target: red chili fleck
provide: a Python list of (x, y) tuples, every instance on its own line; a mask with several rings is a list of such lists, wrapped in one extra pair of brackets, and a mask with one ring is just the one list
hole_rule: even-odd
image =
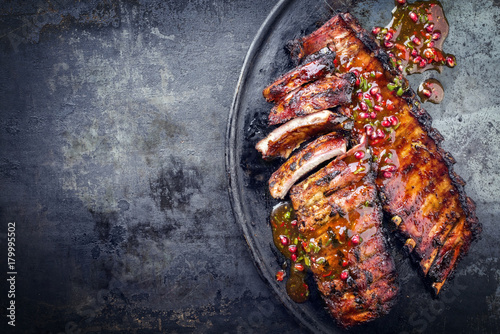
[(284, 235), (281, 235), (279, 236), (281, 244), (285, 246), (288, 245), (289, 241), (288, 237)]
[(379, 112), (383, 110), (382, 106), (378, 105), (376, 105), (372, 108), (376, 111)]
[(338, 64), (338, 60), (336, 59), (335, 58), (333, 62), (335, 66), (336, 68)]
[(328, 273), (324, 274), (321, 275), (324, 277), (330, 276), (333, 272), (333, 270), (330, 270)]
[(359, 244), (360, 242), (360, 237), (357, 233), (356, 235), (353, 235), (351, 239), (352, 243), (355, 245)]
[(418, 15), (416, 13), (412, 12), (411, 13), (410, 11), (409, 16), (414, 22), (417, 22), (418, 20)]
[(387, 105), (387, 109), (390, 111), (392, 111), (394, 109), (394, 105), (392, 103), (388, 103)]
[(383, 120), (381, 123), (382, 126), (385, 127), (389, 127), (391, 126), (391, 122), (388, 120)]
[(349, 263), (346, 259), (343, 259), (342, 263), (342, 267), (347, 267)]
[(384, 177), (387, 178), (391, 178), (393, 175), (393, 173), (388, 171), (385, 171), (383, 174)]
[(295, 253), (291, 255), (291, 260), (295, 262), (297, 258), (297, 253), (296, 255)]
[(348, 276), (348, 272), (349, 271), (345, 270), (341, 272), (340, 277), (342, 280), (347, 280)]
[(296, 270), (301, 271), (305, 270), (304, 269), (304, 266), (300, 263), (296, 263), (294, 266)]
[(276, 280), (279, 281), (283, 281), (283, 280), (285, 276), (285, 272), (283, 270), (279, 270), (276, 274)]
[(297, 246), (293, 244), (288, 246), (288, 250), (292, 253), (298, 252), (297, 251)]
[(398, 124), (398, 118), (395, 116), (391, 116), (387, 119), (392, 123), (390, 124), (394, 126)]
[(356, 159), (362, 159), (365, 155), (366, 154), (362, 151), (356, 151), (354, 155)]

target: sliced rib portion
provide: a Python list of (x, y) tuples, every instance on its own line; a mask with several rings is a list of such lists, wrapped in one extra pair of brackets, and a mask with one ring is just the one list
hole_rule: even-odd
[(346, 152), (347, 140), (337, 133), (331, 133), (320, 137), (307, 145), (301, 150), (295, 154), (289, 159), (277, 170), (273, 173), (269, 181), (269, 189), (271, 194), (274, 198), (281, 199), (285, 197), (291, 187), (302, 177), (322, 163)]
[(330, 74), (336, 69), (333, 62), (335, 58), (335, 53), (327, 48), (324, 48), (323, 52), (320, 51), (317, 57), (311, 61), (303, 65), (297, 67), (280, 77), (274, 82), (263, 90), (263, 95), (268, 102), (277, 101), (284, 97), (287, 94), (301, 86)]
[[(347, 327), (372, 320), (388, 313), (394, 302), (398, 291), (396, 271), (392, 258), (387, 249), (381, 229), (382, 213), (378, 199), (373, 173), (370, 168), (370, 154), (363, 145), (351, 150), (345, 155), (336, 159), (319, 171), (292, 188), (290, 194), (299, 222), (299, 229), (306, 243), (306, 249), (311, 259), (311, 269), (320, 291), (329, 311), (341, 326)], [(363, 159), (354, 158), (355, 152), (363, 152)]]
[(325, 110), (291, 120), (272, 131), (268, 136), (257, 143), (256, 148), (262, 155), (264, 159), (279, 157), (288, 158), (292, 152), (304, 142), (312, 137), (335, 131), (341, 131), (352, 126), (352, 122), (346, 122), (348, 118), (328, 110)]
[[(407, 247), (419, 263), (423, 273), (430, 279), (436, 295), (456, 265), (459, 258), (467, 252), (471, 242), (481, 229), (476, 216), (474, 203), (465, 193), (463, 188), (464, 182), (452, 170), (453, 158), (439, 146), (442, 137), (437, 130), (431, 127), (431, 118), (418, 102), (413, 91), (409, 88), (401, 97), (390, 91), (388, 87), (394, 84), (396, 72), (389, 64), (389, 58), (378, 46), (370, 34), (366, 32), (350, 14), (341, 13), (335, 16), (322, 27), (311, 34), (293, 43), (293, 55), (300, 59), (328, 45), (333, 43), (338, 58), (343, 60), (346, 65), (338, 71), (357, 70), (370, 81), (369, 73), (384, 73), (369, 83), (379, 87), (383, 100), (392, 106), (392, 111), (387, 109), (379, 113), (379, 117), (397, 116), (399, 125), (390, 136), (371, 142), (374, 152), (379, 156), (378, 175), (376, 181), (383, 203), (384, 210), (392, 215), (401, 236), (405, 238)], [(395, 168), (390, 174), (384, 173), (384, 157), (389, 153), (393, 154), (391, 161)], [(404, 87), (406, 82), (401, 78)]]
[(335, 75), (329, 75), (299, 88), (289, 93), (273, 107), (269, 115), (269, 124), (272, 125), (280, 124), (296, 117), (302, 116), (322, 110), (331, 108), (351, 102), (352, 87), (356, 79), (352, 72), (339, 77)]

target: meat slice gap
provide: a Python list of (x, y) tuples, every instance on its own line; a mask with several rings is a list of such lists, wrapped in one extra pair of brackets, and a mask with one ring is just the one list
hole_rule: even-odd
[(285, 197), (291, 187), (302, 177), (317, 167), (322, 163), (346, 152), (347, 139), (337, 133), (331, 133), (320, 137), (308, 144), (301, 150), (295, 154), (283, 164), (274, 172), (269, 180), (269, 191), (274, 198), (281, 199)]
[[(330, 313), (343, 328), (373, 320), (388, 313), (394, 303), (399, 290), (394, 262), (387, 249), (382, 231), (382, 214), (370, 161), (372, 155), (363, 143), (336, 159), (314, 174), (292, 188), (290, 192), (292, 203), (298, 219), (301, 237), (306, 243), (305, 249), (310, 259), (312, 273), (322, 297)], [(356, 152), (362, 152), (363, 158), (359, 159), (359, 153), (355, 156)]]
[(293, 151), (306, 141), (315, 136), (322, 135), (329, 132), (336, 131), (348, 130), (352, 128), (352, 122), (345, 116), (343, 116), (329, 110), (323, 110), (315, 113), (291, 120), (275, 129), (267, 136), (256, 144), (256, 148), (262, 155), (263, 159), (269, 159), (279, 157), (288, 158)]

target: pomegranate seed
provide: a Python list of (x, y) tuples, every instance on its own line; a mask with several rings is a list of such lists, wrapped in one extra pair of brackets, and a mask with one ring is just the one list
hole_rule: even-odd
[(449, 67), (454, 67), (456, 64), (455, 58), (453, 56), (449, 56), (446, 58), (446, 62)]
[(441, 37), (441, 33), (440, 32), (436, 32), (432, 34), (432, 38), (433, 40), (437, 40)]
[(424, 56), (428, 59), (432, 59), (434, 56), (434, 54), (431, 49), (426, 49), (424, 52)]
[(404, 71), (403, 70), (403, 66), (401, 64), (397, 66), (397, 70), (400, 72)]
[(371, 112), (370, 114), (370, 118), (372, 119), (376, 119), (376, 115), (377, 116), (375, 112)]
[(371, 98), (371, 95), (369, 93), (365, 93), (364, 96), (364, 98), (369, 99)]
[(289, 241), (288, 237), (283, 235), (281, 235), (279, 236), (281, 244), (285, 246), (288, 245)]
[(296, 263), (294, 266), (296, 270), (301, 271), (305, 270), (304, 269), (304, 266), (300, 263)]
[(370, 136), (374, 133), (374, 129), (373, 126), (369, 125), (366, 125), (365, 127), (365, 131), (368, 136)]
[(360, 80), (361, 79), (357, 78), (355, 84), (357, 86), (361, 85), (360, 84)]
[(375, 96), (375, 100), (379, 103), (381, 102), (383, 98), (381, 94), (379, 93), (378, 92)]
[(297, 224), (297, 220), (293, 220), (292, 222), (291, 220), (291, 225), (294, 226), (298, 225)]
[(395, 116), (391, 116), (387, 119), (390, 121), (392, 126), (394, 126), (398, 124), (398, 118)]
[(419, 56), (414, 59), (414, 63), (420, 63), (422, 61), (422, 57), (420, 56)]
[(418, 46), (419, 45), (421, 44), (421, 40), (417, 37), (413, 37), (412, 40), (413, 43)]
[(418, 56), (418, 52), (417, 49), (413, 49), (411, 52), (411, 55), (414, 57)]
[(435, 44), (434, 41), (430, 41), (428, 44), (428, 47), (432, 48), (432, 46), (433, 48)]
[(373, 132), (370, 136), (371, 139), (374, 140), (378, 138), (378, 136), (376, 132)]
[(354, 73), (356, 77), (359, 77), (360, 73), (358, 70), (353, 70), (352, 73)]
[(406, 2), (406, 0), (397, 0), (398, 4), (405, 4)]
[(360, 112), (359, 115), (360, 118), (365, 119), (369, 117), (369, 114), (365, 112)]
[(378, 105), (376, 105), (372, 108), (376, 111), (379, 112), (383, 110), (382, 106)]
[(385, 45), (386, 48), (390, 48), (394, 47), (394, 43), (390, 41), (385, 41), (384, 45)]
[(424, 27), (425, 29), (428, 33), (432, 33), (434, 29), (434, 25), (435, 24), (431, 23), (429, 24), (428, 24)]
[(295, 253), (297, 250), (297, 246), (293, 244), (289, 246), (288, 249), (291, 253)]
[(367, 111), (368, 109), (368, 105), (363, 101), (361, 101), (360, 104), (360, 106), (363, 111)]
[(388, 32), (385, 36), (386, 37), (384, 37), (386, 41), (388, 41), (392, 39), (393, 38), (393, 34), (392, 32)]
[(356, 159), (362, 159), (365, 155), (366, 154), (362, 151), (356, 151), (354, 155)]
[(385, 171), (383, 174), (384, 177), (387, 178), (391, 178), (393, 175), (393, 173), (388, 171)]
[(383, 130), (381, 129), (377, 129), (376, 134), (377, 132), (377, 137), (380, 138), (385, 138), (386, 135), (385, 134)]
[(351, 239), (352, 243), (355, 245), (359, 244), (360, 242), (360, 237), (357, 233), (356, 235), (353, 235)]
[(345, 270), (341, 272), (340, 277), (342, 280), (347, 280), (348, 276), (348, 271)]
[(372, 30), (372, 34), (377, 35), (381, 30), (381, 28), (379, 27), (374, 27)]
[(412, 12), (411, 13), (410, 11), (409, 16), (414, 22), (417, 22), (418, 20), (418, 15), (416, 13)]
[(386, 171), (393, 172), (397, 170), (395, 169), (397, 169), (395, 165), (391, 165), (387, 167)]
[(421, 91), (424, 96), (428, 98), (431, 97), (432, 94), (430, 90), (426, 89), (422, 89), (422, 91)]
[(391, 122), (388, 120), (383, 120), (381, 123), (382, 126), (385, 127), (389, 127), (391, 126)]
[(392, 160), (388, 158), (387, 158), (383, 161), (388, 164), (388, 163), (392, 163)]
[(357, 96), (359, 100), (362, 100), (363, 99), (363, 95), (362, 92), (358, 92), (360, 93), (357, 93)]
[(377, 95), (375, 94), (379, 93), (380, 90), (378, 86), (376, 86), (370, 89), (370, 94), (373, 95)]
[(297, 258), (297, 253), (296, 255), (295, 253), (291, 255), (291, 260), (295, 262)]
[(419, 66), (423, 68), (424, 67), (428, 64), (427, 63), (423, 58), (419, 64)]
[(345, 258), (342, 262), (342, 267), (347, 267), (349, 263)]

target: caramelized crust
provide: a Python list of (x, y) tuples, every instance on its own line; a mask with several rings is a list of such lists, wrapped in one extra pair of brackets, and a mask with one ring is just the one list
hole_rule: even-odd
[(382, 201), (384, 210), (392, 216), (401, 236), (405, 238), (407, 247), (418, 261), (424, 275), (429, 278), (437, 295), (446, 280), (455, 267), (459, 258), (467, 252), (471, 242), (481, 229), (475, 214), (475, 206), (472, 200), (466, 196), (463, 187), (464, 183), (452, 170), (453, 158), (439, 146), (442, 137), (437, 130), (431, 127), (431, 118), (418, 102), (413, 91), (409, 89), (400, 97), (388, 91), (387, 85), (393, 81), (396, 71), (390, 66), (387, 55), (380, 49), (373, 39), (350, 14), (341, 13), (335, 16), (323, 26), (312, 34), (292, 43), (292, 53), (298, 60), (329, 44), (334, 45), (338, 58), (348, 62), (351, 68), (359, 69), (361, 73), (375, 71), (386, 73), (378, 82), (382, 95), (391, 96), (400, 125), (389, 139), (376, 146), (379, 153), (395, 151), (398, 167), (393, 177), (387, 178), (379, 171), (376, 182)]
[[(310, 266), (320, 291), (329, 311), (341, 326), (347, 327), (372, 320), (388, 313), (393, 304), (398, 291), (397, 277), (393, 261), (387, 250), (381, 230), (382, 213), (378, 198), (373, 174), (370, 167), (369, 154), (363, 147), (356, 147), (347, 154), (338, 158), (316, 173), (292, 188), (290, 194), (299, 222), (299, 229), (305, 240), (318, 246), (309, 248), (309, 256), (315, 260)], [(360, 150), (366, 152), (364, 160), (353, 159), (353, 154)], [(359, 244), (353, 240), (359, 237)]]

